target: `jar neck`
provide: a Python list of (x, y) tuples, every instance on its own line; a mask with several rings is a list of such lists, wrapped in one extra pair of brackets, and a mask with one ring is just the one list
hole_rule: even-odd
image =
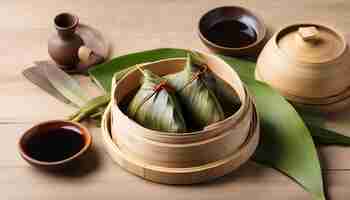
[(75, 31), (75, 29), (70, 29), (66, 30), (56, 30), (58, 31), (58, 35), (62, 38), (66, 39), (69, 38), (74, 37)]

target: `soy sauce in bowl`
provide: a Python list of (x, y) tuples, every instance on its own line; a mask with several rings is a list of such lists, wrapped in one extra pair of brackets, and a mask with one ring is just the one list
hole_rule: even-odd
[(252, 12), (245, 8), (237, 6), (225, 6), (212, 9), (206, 13), (199, 19), (198, 28), (198, 35), (202, 42), (213, 52), (224, 55), (233, 56), (255, 58), (257, 57), (264, 46), (267, 32), (266, 27), (261, 19)]
[(218, 22), (214, 24), (205, 32), (203, 34), (208, 40), (216, 44), (224, 47), (235, 48), (239, 48), (247, 46), (254, 43), (257, 39), (257, 35), (255, 29), (247, 24), (243, 23), (238, 20), (234, 19), (230, 19), (226, 20), (223, 20)]
[(29, 156), (39, 161), (52, 162), (63, 160), (68, 158), (74, 155), (80, 151), (83, 147), (85, 142), (84, 141), (84, 137), (73, 127), (67, 126), (69, 127), (63, 127), (44, 131), (40, 133), (33, 135), (31, 139), (26, 143), (25, 150), (28, 155)]
[(90, 146), (92, 139), (90, 134), (87, 129), (78, 123), (60, 120), (53, 120), (51, 121), (44, 122), (34, 126), (25, 132), (19, 141), (19, 148), (21, 156), (29, 163), (35, 166), (44, 167), (47, 169), (56, 169), (68, 166), (67, 164), (84, 154)]

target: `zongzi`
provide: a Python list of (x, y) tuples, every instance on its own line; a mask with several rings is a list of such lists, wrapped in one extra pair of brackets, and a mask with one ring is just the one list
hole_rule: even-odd
[(194, 55), (188, 54), (186, 64), (183, 70), (177, 73), (164, 76), (169, 82), (176, 90), (179, 97), (181, 103), (186, 113), (186, 117), (191, 124), (187, 124), (196, 129), (202, 128), (216, 122), (223, 120), (225, 116), (221, 105), (214, 93), (209, 86), (208, 82), (213, 81), (213, 76), (209, 75), (210, 71), (206, 65), (200, 65), (192, 62), (193, 56)]
[[(240, 100), (237, 93), (236, 92), (228, 83), (220, 78), (215, 74), (210, 72), (205, 75), (203, 80), (207, 83), (207, 85), (214, 93), (223, 109), (225, 114), (225, 118), (230, 116), (233, 114), (240, 108), (241, 104)], [(191, 60), (194, 65), (202, 66), (206, 66), (206, 63), (201, 54), (192, 51), (191, 53), (190, 51)]]
[(148, 70), (139, 68), (143, 75), (143, 79), (142, 84), (140, 88), (129, 104), (127, 112), (128, 116), (132, 118), (140, 124), (147, 128), (167, 132), (186, 132), (186, 126), (185, 122), (180, 105), (176, 99), (175, 90), (168, 84), (166, 79), (160, 77)]

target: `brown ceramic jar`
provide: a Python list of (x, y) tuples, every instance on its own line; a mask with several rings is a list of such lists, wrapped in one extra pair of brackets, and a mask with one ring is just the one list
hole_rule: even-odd
[(85, 44), (79, 35), (75, 33), (76, 28), (79, 24), (79, 20), (77, 16), (67, 13), (61, 13), (55, 17), (54, 21), (57, 32), (51, 36), (48, 42), (48, 52), (51, 57), (57, 64), (65, 66), (67, 68), (72, 68), (79, 63), (78, 51), (81, 46)]

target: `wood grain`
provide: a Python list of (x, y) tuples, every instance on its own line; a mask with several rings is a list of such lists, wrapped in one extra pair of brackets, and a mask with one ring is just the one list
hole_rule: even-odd
[[(93, 136), (93, 150), (83, 167), (64, 174), (48, 174), (34, 169), (21, 159), (16, 148), (18, 137), (34, 123), (45, 120), (62, 118), (70, 114), (74, 109), (63, 104), (45, 93), (22, 77), (21, 71), (32, 65), (32, 61), (49, 59), (47, 51), (47, 39), (54, 30), (52, 19), (58, 12), (67, 11), (77, 14), (83, 22), (100, 30), (112, 42), (114, 56), (142, 50), (163, 47), (193, 48), (207, 51), (197, 36), (197, 22), (202, 14), (214, 7), (233, 4), (246, 7), (260, 15), (264, 20), (271, 33), (285, 25), (305, 21), (312, 21), (316, 23), (326, 23), (337, 28), (350, 37), (350, 0), (308, 0), (291, 2), (287, 0), (274, 1), (244, 0), (199, 0), (128, 0), (106, 0), (102, 1), (92, 0), (54, 0), (50, 1), (38, 0), (33, 1), (3, 0), (0, 7), (1, 28), (0, 63), (0, 127), (2, 139), (0, 141), (0, 182), (1, 190), (0, 199), (9, 200), (29, 199), (142, 199), (204, 199), (282, 199), (297, 200), (310, 199), (309, 195), (298, 185), (285, 176), (272, 169), (250, 162), (239, 170), (212, 183), (181, 187), (156, 184), (141, 179), (126, 172), (113, 163), (103, 148), (99, 129), (90, 126)], [(347, 200), (350, 193), (347, 187), (350, 183), (350, 172), (349, 147), (321, 147), (320, 152), (330, 199)], [(346, 132), (350, 130), (348, 121), (350, 112), (342, 115), (331, 116), (328, 125)], [(77, 77), (92, 95), (98, 92), (89, 82), (89, 78)]]

